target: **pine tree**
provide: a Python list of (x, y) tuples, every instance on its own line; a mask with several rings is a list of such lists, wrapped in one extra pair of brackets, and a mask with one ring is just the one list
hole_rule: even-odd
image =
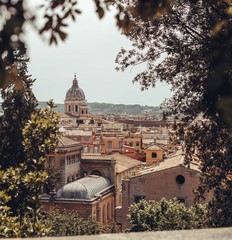
[(10, 65), (8, 60), (9, 56), (7, 56), (5, 60), (10, 78), (10, 84), (4, 89), (2, 89), (1, 93), (3, 101), (2, 104), (3, 115), (0, 119), (0, 164), (2, 169), (5, 169), (11, 166), (16, 166), (20, 163), (25, 162), (25, 157), (22, 143), (23, 139), (22, 130), (30, 117), (30, 115), (34, 112), (37, 105), (37, 101), (32, 91), (32, 85), (34, 81), (28, 73), (27, 64), (29, 60), (26, 57), (26, 50), (20, 50), (18, 49), (14, 51), (14, 63)]

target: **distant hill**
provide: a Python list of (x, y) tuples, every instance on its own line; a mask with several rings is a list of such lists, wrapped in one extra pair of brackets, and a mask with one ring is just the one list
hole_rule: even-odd
[[(89, 113), (94, 114), (98, 113), (101, 114), (125, 114), (138, 115), (142, 114), (155, 115), (158, 117), (162, 112), (160, 108), (161, 107), (147, 106), (142, 106), (138, 104), (132, 105), (119, 104), (103, 103), (91, 102), (93, 103), (88, 103), (89, 109)], [(58, 108), (54, 109), (58, 112), (63, 112), (63, 105), (65, 104), (56, 104)], [(39, 105), (41, 108), (46, 107), (46, 102), (39, 102)]]

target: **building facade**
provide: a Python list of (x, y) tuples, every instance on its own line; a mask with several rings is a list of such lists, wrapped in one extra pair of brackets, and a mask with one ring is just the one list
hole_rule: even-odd
[[(127, 220), (128, 209), (131, 204), (139, 202), (141, 199), (150, 200), (160, 201), (162, 198), (166, 198), (168, 200), (175, 198), (179, 201), (183, 203), (188, 207), (194, 205), (194, 201), (195, 197), (194, 192), (199, 186), (201, 173), (197, 165), (191, 164), (188, 166), (184, 165), (184, 154), (176, 154), (160, 163), (160, 164), (155, 166), (146, 168), (142, 170), (140, 174), (131, 177), (122, 181), (122, 205), (116, 209), (116, 222), (122, 226), (122, 229), (126, 229), (130, 226)], [(211, 201), (212, 194), (210, 193), (205, 196), (205, 202)]]
[(65, 137), (61, 136), (60, 137), (55, 152), (47, 155), (46, 158), (45, 164), (48, 166), (52, 166), (54, 172), (58, 172), (59, 171), (61, 175), (60, 180), (56, 186), (56, 190), (64, 185), (77, 179), (81, 177), (80, 171), (81, 153), (81, 152), (83, 148), (81, 143), (75, 141)]

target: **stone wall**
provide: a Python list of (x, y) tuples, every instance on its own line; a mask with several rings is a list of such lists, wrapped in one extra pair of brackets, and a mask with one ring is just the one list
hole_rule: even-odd
[(191, 230), (173, 231), (151, 232), (132, 233), (112, 234), (93, 235), (89, 236), (85, 236), (63, 237), (55, 237), (37, 238), (33, 238), (33, 240), (89, 240), (143, 240), (153, 240), (151, 239), (160, 240), (196, 240), (200, 239), (207, 240), (228, 240), (232, 239), (232, 228), (219, 228), (215, 229), (211, 229)]

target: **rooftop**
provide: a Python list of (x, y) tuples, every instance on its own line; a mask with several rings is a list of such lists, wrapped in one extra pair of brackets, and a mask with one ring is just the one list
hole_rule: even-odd
[(192, 170), (200, 172), (200, 170), (198, 164), (194, 163), (191, 163), (187, 166), (184, 161), (185, 159), (185, 157), (182, 151), (178, 151), (178, 152), (172, 155), (170, 155), (168, 159), (166, 159), (158, 164), (159, 165), (154, 165), (150, 167), (148, 167), (141, 171), (140, 175), (149, 174), (154, 172), (163, 171), (167, 169), (173, 168), (179, 166), (187, 167)]
[(112, 155), (113, 157), (116, 161), (116, 173), (119, 173), (127, 170), (134, 167), (138, 167), (141, 166), (141, 161), (139, 161), (135, 159), (129, 157), (118, 153)]
[(96, 194), (102, 191), (107, 188), (111, 185), (109, 180), (106, 178), (100, 176), (94, 175), (88, 175), (88, 176), (67, 184), (57, 191), (57, 198), (76, 199), (87, 199), (89, 200), (94, 198)]
[(90, 160), (107, 161), (116, 161), (116, 172), (119, 173), (134, 167), (139, 166), (141, 165), (141, 161), (134, 159), (118, 153), (114, 153), (116, 154), (108, 155), (90, 154), (82, 154), (82, 159), (85, 160)]
[(154, 145), (151, 146), (146, 149), (147, 150), (164, 150), (159, 146), (154, 144)]
[(80, 145), (81, 143), (76, 141), (63, 136), (60, 136), (59, 139), (57, 147), (59, 148), (60, 147), (68, 147)]

